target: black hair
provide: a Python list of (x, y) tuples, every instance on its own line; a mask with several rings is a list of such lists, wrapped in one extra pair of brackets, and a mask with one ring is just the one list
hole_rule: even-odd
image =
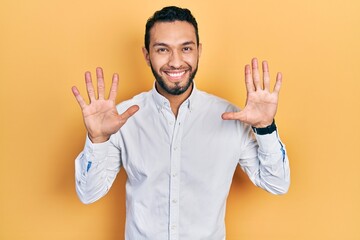
[(185, 21), (193, 25), (193, 26), (195, 30), (197, 45), (199, 45), (199, 38), (197, 21), (196, 20), (189, 9), (176, 7), (177, 6), (169, 6), (155, 12), (154, 15), (147, 20), (145, 34), (145, 47), (149, 52), (150, 36), (150, 31), (156, 22), (168, 22), (181, 21)]

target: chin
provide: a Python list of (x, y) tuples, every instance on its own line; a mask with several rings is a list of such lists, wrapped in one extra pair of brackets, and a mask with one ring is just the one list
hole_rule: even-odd
[(184, 82), (171, 83), (171, 85), (175, 85), (176, 86), (171, 86), (163, 81), (163, 79), (159, 80), (157, 78), (157, 82), (158, 84), (163, 90), (172, 95), (180, 95), (187, 91), (190, 86), (192, 85), (193, 81), (191, 80), (186, 80), (186, 81), (183, 85), (182, 83)]

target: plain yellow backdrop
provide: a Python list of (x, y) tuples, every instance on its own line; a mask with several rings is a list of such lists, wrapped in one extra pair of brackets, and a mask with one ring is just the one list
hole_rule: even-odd
[(0, 239), (7, 240), (64, 240), (123, 240), (125, 216), (125, 174), (122, 170), (108, 196), (91, 205), (82, 205), (77, 198), (74, 186), (74, 159), (83, 148), (85, 133), (80, 110), (71, 92), (71, 86), (76, 85), (85, 94), (83, 74), (87, 70), (94, 72), (96, 66), (103, 66), (108, 87), (113, 72), (118, 72), (122, 80), (118, 98), (119, 102), (152, 87), (153, 77), (142, 56), (144, 26), (147, 19), (155, 11), (167, 5), (177, 5), (190, 8), (198, 20), (203, 51), (196, 81), (199, 88), (227, 99), (239, 106), (244, 106), (245, 92), (243, 67), (255, 56), (269, 62), (273, 80), (277, 71), (281, 71), (284, 77), (278, 113), (276, 118), (281, 136), (287, 147), (291, 165), (292, 181), (289, 193), (283, 196), (273, 196), (254, 186), (240, 170), (236, 171), (228, 200), (226, 222), (228, 240), (306, 240), (311, 239), (360, 240), (360, 159), (359, 155), (360, 131), (360, 2), (356, 0), (304, 0), (300, 1), (280, 0), (241, 0), (203, 1), (143, 0), (125, 1), (117, 0), (89, 1), (1, 0), (0, 7), (0, 194)]

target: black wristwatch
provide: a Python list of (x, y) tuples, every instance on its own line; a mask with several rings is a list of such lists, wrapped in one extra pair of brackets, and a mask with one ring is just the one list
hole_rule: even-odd
[(275, 120), (273, 120), (272, 124), (266, 127), (262, 128), (258, 128), (252, 127), (253, 131), (257, 134), (259, 135), (263, 135), (270, 134), (276, 130)]

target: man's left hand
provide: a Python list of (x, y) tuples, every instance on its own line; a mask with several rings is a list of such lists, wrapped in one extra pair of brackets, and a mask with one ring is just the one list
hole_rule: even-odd
[(260, 76), (258, 66), (258, 62), (255, 57), (252, 61), (251, 66), (246, 64), (245, 69), (245, 82), (247, 91), (247, 95), (246, 104), (243, 110), (236, 112), (227, 112), (222, 114), (222, 118), (225, 120), (239, 120), (257, 128), (263, 128), (269, 126), (273, 121), (277, 110), (279, 93), (281, 85), (282, 79), (282, 73), (277, 73), (275, 86), (274, 87), (273, 92), (270, 92), (270, 78), (268, 64), (266, 61), (262, 61), (263, 80), (261, 83)]

